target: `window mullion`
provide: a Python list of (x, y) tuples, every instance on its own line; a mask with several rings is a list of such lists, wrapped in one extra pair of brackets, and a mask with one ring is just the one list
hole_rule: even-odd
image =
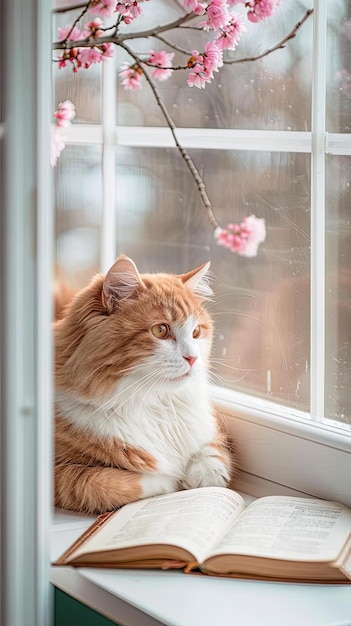
[(325, 143), (326, 139), (325, 126), (326, 91), (326, 74), (325, 70), (327, 62), (326, 52), (327, 48), (327, 13), (326, 2), (314, 1), (314, 34), (313, 57), (312, 98), (312, 148), (311, 171), (311, 310), (310, 319), (311, 329), (310, 356), (311, 416), (313, 420), (320, 421), (324, 416), (325, 346)]
[(102, 213), (100, 239), (100, 268), (102, 272), (106, 272), (116, 258), (116, 244), (115, 185), (115, 131), (116, 109), (116, 80), (115, 63), (112, 61), (103, 64), (102, 95), (102, 189)]

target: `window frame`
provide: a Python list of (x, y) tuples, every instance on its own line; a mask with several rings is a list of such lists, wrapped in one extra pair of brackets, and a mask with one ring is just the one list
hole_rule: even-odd
[[(52, 307), (51, 303), (53, 240), (52, 174), (50, 170), (50, 144), (48, 131), (52, 117), (52, 105), (50, 95), (51, 57), (51, 4), (41, 0), (14, 0), (2, 5), (0, 31), (3, 124), (1, 128), (0, 196), (1, 200), (0, 256), (1, 362), (0, 486), (1, 506), (1, 613), (4, 623), (49, 626), (52, 616), (51, 590), (49, 583), (49, 545), (52, 508), (52, 368), (51, 333)], [(7, 56), (11, 48), (11, 62)]]

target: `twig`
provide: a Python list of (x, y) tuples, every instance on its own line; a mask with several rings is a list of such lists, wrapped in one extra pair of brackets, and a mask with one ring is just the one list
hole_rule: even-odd
[(76, 19), (73, 23), (70, 30), (66, 36), (62, 43), (65, 45), (67, 42), (69, 38), (75, 27), (80, 20), (87, 12), (89, 8), (90, 2), (90, 0), (89, 1), (85, 6), (81, 13)]
[(179, 142), (175, 131), (176, 127), (168, 111), (161, 98), (156, 86), (148, 73), (141, 66), (141, 62), (137, 56), (128, 46), (120, 42), (120, 46), (134, 59), (136, 63), (142, 70), (147, 81), (150, 86), (156, 100), (170, 129), (176, 146), (189, 169), (195, 181), (203, 203), (207, 211), (207, 215), (210, 222), (214, 228), (218, 228), (219, 226), (213, 212), (211, 203), (207, 194), (204, 182), (190, 156), (187, 151)]
[(274, 46), (268, 49), (264, 52), (255, 56), (238, 59), (228, 60), (224, 60), (224, 63), (229, 65), (230, 64), (249, 62), (258, 60), (264, 57), (277, 50), (284, 48), (287, 42), (295, 37), (298, 31), (313, 12), (313, 9), (308, 9), (304, 16), (284, 38)]
[(155, 35), (155, 39), (156, 38), (163, 43), (169, 47), (177, 51), (190, 57), (192, 54), (192, 52), (184, 49), (177, 45), (170, 42), (165, 38), (159, 35)]
[[(76, 41), (57, 41), (52, 44), (52, 49), (68, 49), (78, 47), (90, 47), (101, 45), (107, 43), (112, 43), (116, 45), (120, 45), (125, 41), (132, 39), (147, 38), (155, 36), (162, 32), (165, 32), (177, 27), (184, 22), (194, 18), (194, 15), (189, 13), (168, 24), (163, 25), (144, 31), (127, 34), (122, 34), (117, 37), (112, 35), (106, 35), (106, 36), (94, 39), (93, 41), (89, 39)], [(82, 16), (80, 15), (75, 24)]]
[(86, 6), (86, 3), (80, 3), (78, 4), (56, 8), (52, 10), (52, 13), (55, 14), (63, 13), (68, 12), (74, 11), (82, 8)]

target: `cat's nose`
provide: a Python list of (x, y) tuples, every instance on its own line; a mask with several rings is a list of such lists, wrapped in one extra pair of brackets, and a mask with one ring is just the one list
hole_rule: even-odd
[(191, 368), (196, 361), (198, 357), (196, 356), (184, 356), (184, 358), (189, 364)]

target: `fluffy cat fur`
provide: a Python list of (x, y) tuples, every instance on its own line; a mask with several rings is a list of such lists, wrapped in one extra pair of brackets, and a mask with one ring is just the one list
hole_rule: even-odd
[(231, 473), (231, 456), (209, 397), (207, 361), (210, 352), (213, 329), (212, 320), (202, 304), (211, 291), (205, 278), (210, 263), (183, 275), (159, 274), (140, 274), (132, 260), (122, 254), (106, 275), (96, 275), (88, 287), (77, 293), (55, 325), (56, 373), (55, 504), (62, 508), (91, 513), (100, 513), (142, 498), (186, 488), (228, 485)]

